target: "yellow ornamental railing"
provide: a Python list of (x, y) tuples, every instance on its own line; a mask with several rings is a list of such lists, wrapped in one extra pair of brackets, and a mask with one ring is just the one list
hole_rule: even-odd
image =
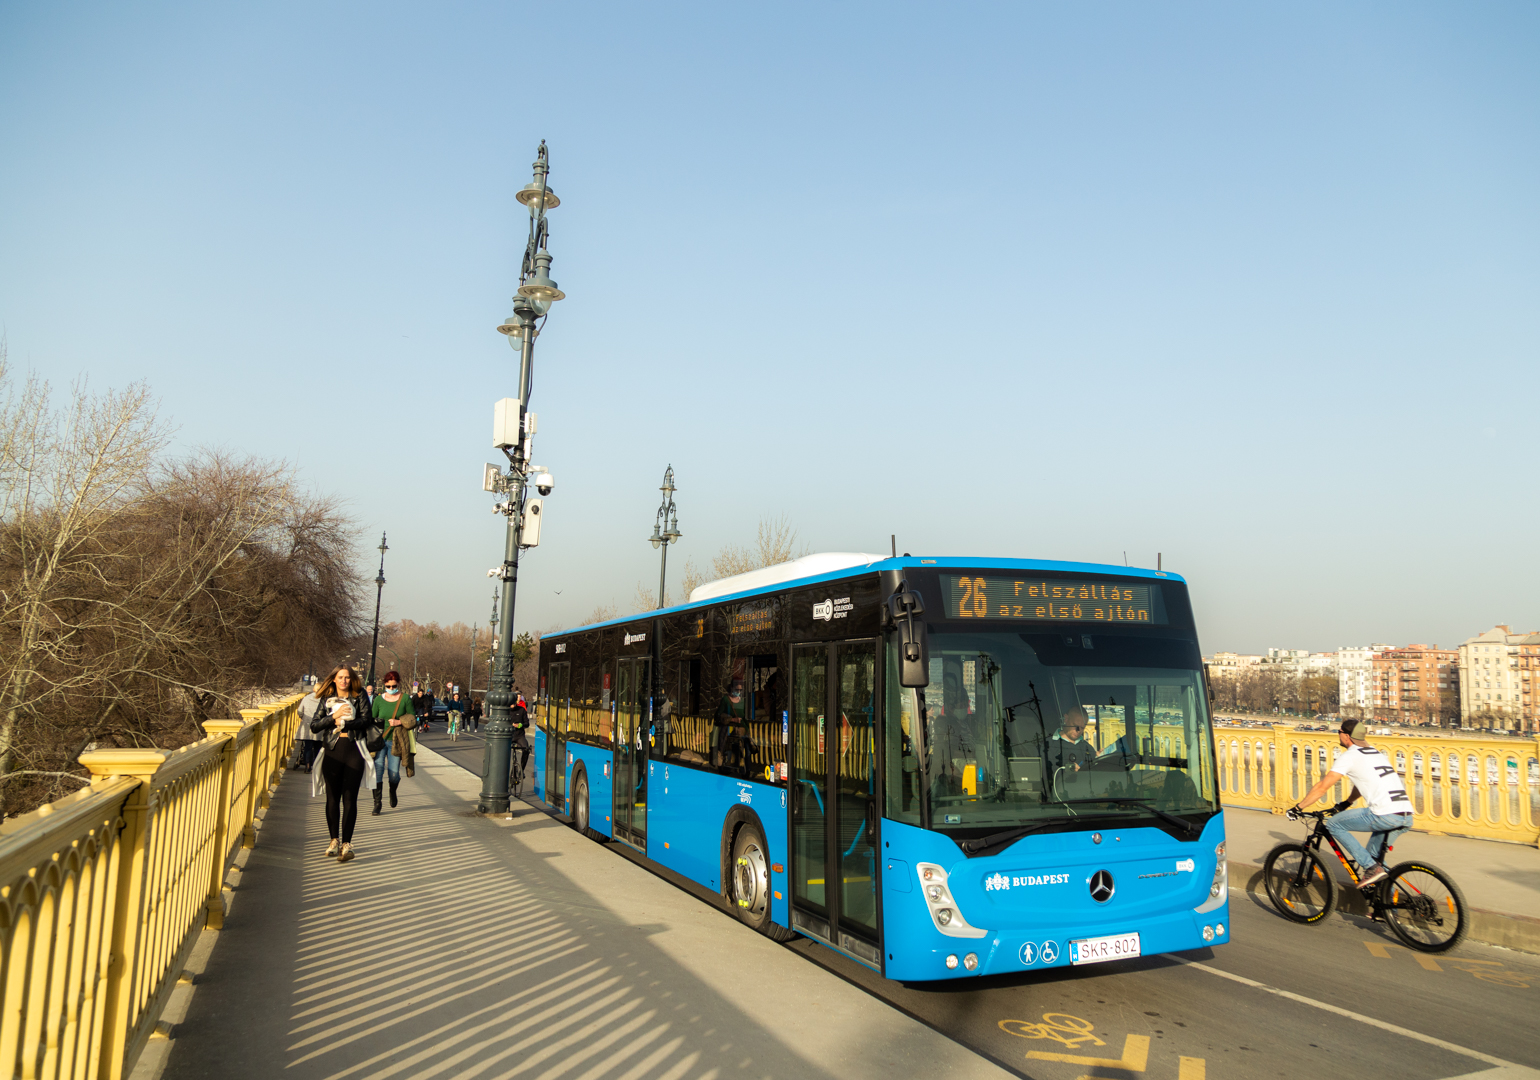
[(261, 709), (243, 710), (243, 720), (208, 722), (209, 737), (177, 750), (101, 750), (80, 756), (94, 779), (90, 787), (0, 826), (0, 1069), (16, 1076), (119, 1079), (129, 1073), (152, 1032), (200, 929), (221, 926), (225, 911), (223, 882), (236, 849), (256, 842), (257, 811), (266, 805), (297, 727), (299, 695)]
[[(1414, 828), (1427, 832), (1540, 845), (1540, 741), (1468, 736), (1455, 733), (1448, 736), (1389, 735), (1372, 737), (1371, 743), (1392, 761), (1413, 800)], [(1269, 729), (1220, 727), (1215, 731), (1222, 792), (1225, 804), (1263, 809), (1287, 809), (1327, 773), (1341, 747), (1334, 732), (1304, 732), (1280, 725)], [(1331, 796), (1340, 801), (1348, 792), (1338, 783)]]

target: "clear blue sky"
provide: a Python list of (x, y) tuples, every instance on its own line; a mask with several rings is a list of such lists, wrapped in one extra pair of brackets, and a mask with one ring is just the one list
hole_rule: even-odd
[(0, 318), (17, 366), (103, 386), (148, 379), (187, 447), (205, 443), (291, 459), (315, 488), (348, 494), (368, 575), (381, 527), (390, 530), (386, 615), (485, 623), (502, 538), (480, 483), (494, 400), (514, 393), (515, 357), (493, 328), (508, 311), (528, 219), (514, 201), (542, 137), (551, 143), (553, 274), (565, 289), (536, 350), (537, 458), (558, 476), (541, 546), (522, 567), (519, 627), (563, 625), (657, 577), (650, 535), (663, 467), (675, 465), (682, 532), (670, 569), (751, 537), (760, 517), (787, 513), (813, 550), (906, 551), (1155, 563), (1192, 580), (1206, 649), (1460, 640), (1500, 622), (1540, 627), (1535, 463), (1540, 279), (1540, 8), (1532, 3), (1396, 4), (609, 5), (495, 4), (7, 4), (0, 7)]

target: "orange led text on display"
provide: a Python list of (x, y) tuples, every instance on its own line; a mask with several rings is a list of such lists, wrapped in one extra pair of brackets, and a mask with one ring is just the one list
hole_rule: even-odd
[(1154, 621), (1151, 587), (1113, 582), (1089, 581), (1062, 581), (974, 576), (947, 576), (948, 616), (960, 618), (1041, 620), (1048, 621), (1136, 622), (1150, 623)]

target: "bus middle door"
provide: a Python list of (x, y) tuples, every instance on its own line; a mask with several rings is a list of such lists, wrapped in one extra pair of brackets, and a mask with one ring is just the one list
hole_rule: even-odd
[(614, 824), (617, 836), (646, 851), (646, 830), (648, 747), (646, 729), (648, 695), (650, 691), (650, 662), (648, 658), (621, 658), (617, 664), (617, 719), (614, 744), (613, 789)]
[(792, 921), (795, 928), (822, 939), (874, 965), (880, 965), (876, 859), (876, 643), (870, 640), (795, 646), (792, 651), (792, 760), (789, 795), (791, 804)]

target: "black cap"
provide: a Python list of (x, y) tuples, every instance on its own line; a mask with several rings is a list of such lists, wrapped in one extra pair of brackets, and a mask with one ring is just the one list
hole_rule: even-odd
[(1355, 732), (1362, 722), (1357, 719), (1349, 719), (1342, 720), (1339, 731), (1348, 735), (1352, 738), (1356, 739)]

